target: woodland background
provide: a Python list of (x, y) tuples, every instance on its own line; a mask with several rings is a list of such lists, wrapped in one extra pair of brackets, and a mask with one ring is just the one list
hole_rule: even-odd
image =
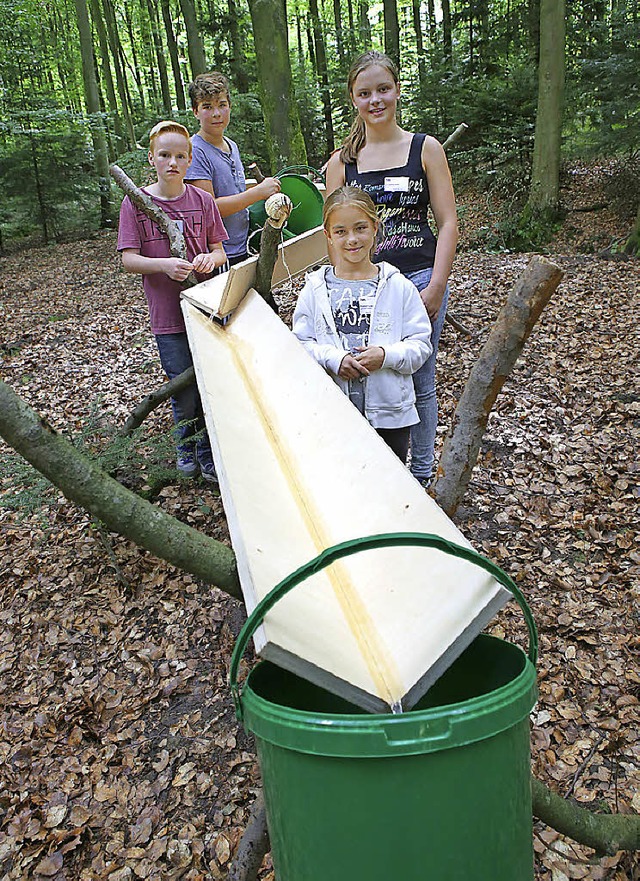
[[(496, 223), (479, 232), (480, 244), (493, 248), (538, 246), (550, 230), (516, 222), (527, 195), (531, 171), (538, 89), (541, 13), (565, 5), (544, 0), (320, 0), (192, 0), (0, 0), (0, 183), (4, 205), (0, 221), (0, 254), (30, 240), (57, 241), (114, 225), (121, 195), (108, 177), (108, 163), (116, 160), (138, 183), (144, 178), (149, 129), (161, 118), (177, 118), (196, 128), (184, 90), (195, 74), (214, 67), (228, 74), (234, 86), (231, 136), (238, 141), (243, 158), (273, 172), (292, 162), (321, 167), (346, 131), (352, 116), (345, 90), (347, 69), (355, 54), (372, 47), (385, 49), (399, 61), (403, 85), (402, 124), (444, 139), (462, 120), (471, 127), (449, 155), (458, 192), (469, 181), (482, 192), (509, 194), (507, 209)], [(563, 55), (566, 67), (564, 112), (561, 118), (563, 162), (619, 157), (619, 197), (626, 199), (631, 224), (640, 204), (639, 148), (640, 144), (640, 12), (638, 0), (575, 0), (566, 8), (566, 41), (545, 51)]]

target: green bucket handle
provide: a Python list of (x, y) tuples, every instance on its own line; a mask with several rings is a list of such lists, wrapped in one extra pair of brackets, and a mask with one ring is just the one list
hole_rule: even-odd
[(279, 178), (288, 174), (311, 174), (316, 178), (325, 183), (325, 177), (322, 172), (310, 166), (302, 164), (303, 165), (296, 165), (288, 166), (278, 171), (274, 177)]
[(241, 629), (232, 654), (229, 673), (229, 679), (237, 720), (243, 721), (241, 695), (237, 679), (239, 664), (249, 641), (269, 610), (284, 596), (300, 583), (343, 557), (365, 550), (382, 547), (415, 546), (435, 548), (445, 553), (474, 563), (485, 570), (513, 595), (523, 611), (529, 634), (529, 648), (528, 657), (535, 667), (538, 656), (538, 634), (533, 616), (523, 594), (510, 577), (492, 561), (469, 548), (463, 547), (434, 534), (408, 532), (386, 533), (349, 540), (330, 547), (286, 577), (267, 594), (256, 606)]

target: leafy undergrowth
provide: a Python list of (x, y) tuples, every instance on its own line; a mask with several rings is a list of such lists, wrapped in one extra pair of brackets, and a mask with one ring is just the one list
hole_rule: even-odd
[[(240, 604), (111, 534), (54, 490), (42, 496), (3, 446), (0, 589), (0, 876), (9, 879), (223, 879), (261, 781), (251, 741), (235, 722), (226, 678), (231, 649), (244, 616)], [(491, 416), (479, 461), (458, 519), (467, 538), (516, 578), (532, 607), (540, 632), (539, 701), (531, 717), (534, 773), (559, 792), (601, 811), (638, 812), (638, 645), (640, 550), (638, 543), (638, 442), (640, 435), (640, 391), (637, 384), (638, 262), (610, 262), (590, 256), (557, 256), (566, 278), (538, 323)], [(2, 268), (3, 378), (55, 427), (91, 447), (120, 425), (138, 401), (162, 381), (138, 279), (125, 276), (118, 267), (112, 233), (90, 241), (35, 251), (5, 259)], [(440, 444), (469, 370), (527, 256), (460, 254), (454, 270), (452, 312), (475, 333), (472, 339), (446, 327), (439, 356)], [(536, 823), (536, 881), (638, 878), (638, 866), (628, 853), (603, 859)], [(168, 512), (222, 541), (229, 541), (219, 495), (204, 484), (172, 482), (155, 500)], [(138, 445), (153, 459), (156, 439), (171, 430), (168, 405), (148, 418)], [(509, 607), (495, 622), (494, 632), (524, 644), (526, 637), (518, 609)], [(12, 474), (19, 474), (31, 497), (15, 501)], [(143, 488), (149, 476), (139, 463), (126, 477)], [(293, 293), (283, 291), (285, 313), (291, 310)], [(268, 859), (262, 875), (273, 878)]]

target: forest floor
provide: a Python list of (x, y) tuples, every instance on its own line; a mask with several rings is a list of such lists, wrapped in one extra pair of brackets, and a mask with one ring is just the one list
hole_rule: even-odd
[[(45, 490), (8, 447), (0, 446), (0, 877), (7, 879), (224, 879), (261, 779), (251, 740), (236, 723), (226, 679), (230, 653), (245, 614), (240, 604), (112, 534), (55, 490)], [(556, 791), (600, 811), (638, 812), (640, 588), (638, 324), (640, 261), (605, 259), (595, 255), (626, 234), (630, 222), (607, 209), (573, 213), (555, 238), (549, 255), (566, 273), (498, 398), (457, 524), (474, 545), (512, 574), (528, 598), (540, 632), (539, 701), (532, 714), (533, 771)], [(138, 279), (122, 273), (111, 232), (80, 242), (35, 249), (0, 260), (3, 377), (38, 413), (84, 448), (101, 450), (135, 405), (163, 381)], [(509, 291), (531, 255), (473, 251), (462, 247), (452, 275), (452, 312), (474, 332), (470, 338), (446, 326), (439, 357), (440, 447), (468, 373)], [(155, 478), (157, 458), (168, 480), (155, 499), (166, 511), (219, 540), (229, 541), (219, 492), (199, 481), (179, 483), (171, 473), (170, 410), (165, 405), (146, 420), (134, 452), (111, 448), (107, 462), (130, 483), (141, 487)], [(640, 878), (636, 857), (622, 853), (605, 859), (535, 823), (536, 881), (579, 879), (626, 881)], [(577, 169), (563, 196), (577, 208), (600, 201), (593, 178)], [(488, 219), (483, 200), (463, 199), (463, 246)], [(523, 643), (526, 637), (518, 611), (509, 606), (496, 620), (491, 631)], [(281, 291), (285, 313), (290, 312), (296, 293)], [(262, 877), (273, 878), (268, 857)]]

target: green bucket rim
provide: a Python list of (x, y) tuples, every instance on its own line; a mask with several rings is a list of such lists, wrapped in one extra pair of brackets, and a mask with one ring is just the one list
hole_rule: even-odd
[[(272, 667), (285, 676), (296, 676), (265, 660), (252, 669), (243, 692), (243, 723), (258, 739), (288, 750), (306, 754), (348, 758), (382, 758), (390, 756), (419, 755), (467, 746), (496, 736), (526, 719), (537, 699), (536, 671), (532, 663), (519, 646), (487, 634), (480, 634), (465, 652), (481, 646), (489, 646), (522, 662), (522, 669), (505, 684), (481, 694), (455, 702), (422, 708), (418, 707), (399, 714), (387, 713), (373, 714), (365, 712), (355, 713), (300, 709), (275, 702), (254, 691), (252, 681), (262, 670)], [(464, 652), (454, 664), (464, 657)]]
[[(529, 648), (528, 655), (535, 685), (535, 667), (538, 655), (538, 635), (534, 619), (524, 596), (512, 579), (492, 561), (470, 548), (462, 546), (436, 535), (427, 533), (397, 532), (362, 537), (341, 543), (327, 549), (289, 575), (271, 590), (257, 605), (241, 629), (232, 654), (229, 673), (229, 680), (237, 718), (244, 724), (242, 694), (237, 680), (239, 665), (249, 641), (269, 610), (285, 595), (304, 580), (343, 557), (366, 550), (383, 547), (414, 546), (435, 548), (445, 553), (476, 564), (490, 574), (513, 595), (523, 612), (529, 635)], [(407, 714), (379, 714), (372, 718), (401, 719), (414, 711)], [(495, 695), (517, 682), (528, 669), (526, 665), (524, 671), (512, 683), (495, 690)], [(358, 720), (363, 717), (354, 715)]]

